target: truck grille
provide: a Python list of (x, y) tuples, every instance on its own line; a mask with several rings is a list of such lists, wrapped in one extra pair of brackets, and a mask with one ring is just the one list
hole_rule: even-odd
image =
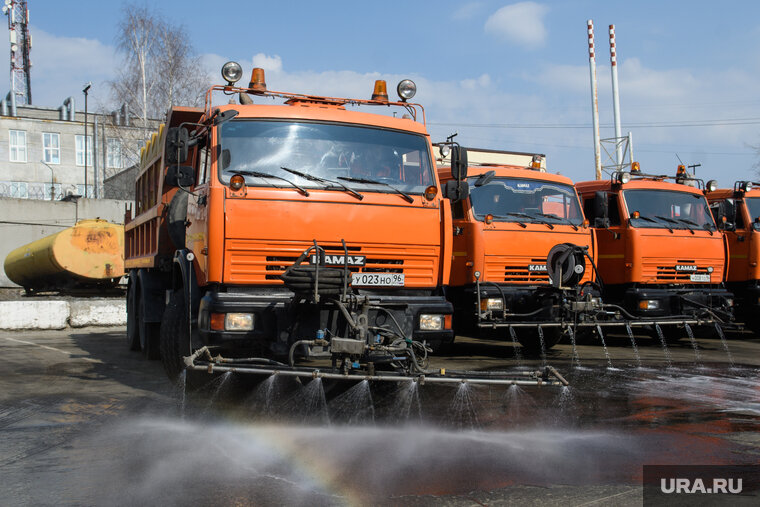
[(546, 262), (545, 258), (503, 259), (499, 260), (487, 260), (485, 268), (485, 276), (484, 280), (496, 282), (533, 284), (549, 284), (549, 277), (546, 271), (531, 270), (530, 266), (545, 266)]
[[(663, 259), (650, 260), (643, 261), (642, 268), (642, 273), (645, 280), (651, 280), (662, 283), (701, 283), (691, 281), (691, 274), (709, 275), (711, 281), (714, 280), (720, 281), (722, 274), (718, 268), (712, 274), (707, 268), (715, 263), (705, 259), (677, 259), (675, 264), (672, 259), (667, 260)], [(697, 266), (697, 270), (677, 270), (676, 265), (682, 265)]]
[[(226, 254), (229, 259), (225, 280), (231, 283), (258, 283), (281, 284), (280, 276), (310, 245), (306, 243), (288, 243), (266, 244), (248, 240), (228, 240)], [(349, 266), (349, 271), (354, 273), (367, 272), (401, 273), (405, 275), (405, 285), (410, 286), (428, 287), (437, 285), (438, 252), (436, 247), (417, 247), (385, 245), (348, 246), (348, 255), (361, 255), (365, 257), (365, 266)], [(344, 255), (342, 244), (318, 243), (328, 255)]]

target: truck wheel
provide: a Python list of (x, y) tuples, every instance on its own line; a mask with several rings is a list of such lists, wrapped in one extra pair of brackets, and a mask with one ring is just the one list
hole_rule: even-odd
[(189, 331), (189, 320), (187, 314), (187, 306), (185, 301), (184, 292), (180, 289), (172, 292), (169, 304), (165, 309), (160, 327), (160, 355), (165, 370), (170, 380), (176, 383), (185, 368), (183, 357), (191, 354)]
[[(521, 329), (516, 329), (517, 339), (526, 353), (533, 355), (541, 354), (541, 342), (537, 329), (523, 328)], [(543, 333), (544, 351), (548, 350), (558, 343), (562, 336), (562, 332), (560, 328), (553, 327), (543, 329)]]
[(136, 283), (131, 275), (128, 282), (127, 297), (126, 306), (127, 304), (127, 328), (126, 333), (129, 350), (134, 351), (140, 351), (140, 338), (138, 330), (136, 303), (137, 293)]
[(137, 323), (139, 331), (139, 341), (143, 354), (147, 359), (156, 360), (160, 358), (159, 347), (159, 323), (153, 323), (145, 322), (144, 315), (146, 314), (145, 307), (145, 298), (138, 298), (136, 307), (140, 310), (137, 313)]

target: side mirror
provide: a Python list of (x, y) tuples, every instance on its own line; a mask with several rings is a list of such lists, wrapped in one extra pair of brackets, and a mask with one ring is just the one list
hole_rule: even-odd
[(236, 110), (227, 110), (216, 114), (213, 118), (213, 125), (219, 125), (228, 121), (236, 117), (240, 112)]
[[(608, 196), (607, 192), (601, 191), (596, 191), (593, 202), (593, 210), (595, 221), (595, 227), (605, 227), (609, 226), (609, 211)], [(602, 219), (606, 221), (607, 225), (596, 225), (598, 219)]]
[(594, 225), (593, 223), (594, 228), (609, 228), (610, 226), (610, 222), (609, 218), (603, 217), (598, 217), (594, 218)]
[(456, 144), (453, 144), (451, 154), (451, 173), (453, 178), (457, 180), (462, 180), (466, 178), (468, 170), (467, 151), (463, 148)]
[(443, 196), (453, 202), (457, 202), (466, 199), (469, 195), (469, 185), (467, 181), (447, 180), (443, 189)]
[(165, 161), (167, 165), (180, 164), (184, 163), (187, 159), (188, 154), (189, 136), (188, 130), (185, 128), (173, 127), (168, 129), (165, 142)]
[(177, 187), (189, 187), (193, 185), (194, 181), (194, 170), (192, 166), (175, 165), (168, 168), (164, 181), (166, 185)]
[(490, 182), (495, 176), (495, 170), (491, 170), (481, 175), (474, 183), (474, 187), (479, 187), (484, 185)]

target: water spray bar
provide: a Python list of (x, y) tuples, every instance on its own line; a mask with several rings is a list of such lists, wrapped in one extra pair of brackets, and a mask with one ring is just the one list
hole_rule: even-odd
[[(324, 372), (316, 368), (291, 368), (286, 366), (266, 367), (242, 365), (234, 366), (225, 366), (220, 363), (230, 363), (220, 356), (212, 357), (208, 347), (202, 347), (193, 354), (184, 358), (186, 369), (206, 372), (210, 374), (214, 372), (224, 372), (269, 375), (276, 375), (305, 378), (339, 380), (406, 382), (418, 382), (420, 386), (428, 383), (451, 384), (469, 383), (491, 385), (533, 385), (566, 386), (570, 384), (554, 367), (546, 366), (543, 371), (513, 372), (467, 372), (464, 376), (461, 372), (451, 371), (447, 376), (444, 368), (437, 373), (401, 375), (395, 374), (384, 374), (344, 373)], [(207, 361), (196, 362), (200, 357), (206, 357)]]
[(511, 377), (507, 378), (470, 377), (418, 375), (391, 375), (347, 374), (323, 372), (318, 369), (287, 369), (259, 368), (239, 366), (233, 367), (216, 365), (212, 363), (191, 365), (187, 369), (209, 373), (218, 372), (224, 372), (282, 376), (334, 380), (408, 382), (417, 382), (421, 385), (434, 383), (445, 384), (460, 384), (464, 383), (492, 385), (533, 385), (566, 386), (570, 383), (555, 371), (551, 374), (554, 378), (548, 377), (539, 371), (524, 373), (528, 378)]
[[(589, 327), (594, 328), (598, 326), (607, 327), (624, 327), (627, 325), (631, 327), (639, 327), (657, 325), (704, 325), (717, 323), (712, 319), (688, 319), (666, 320), (646, 320), (642, 319), (628, 321), (624, 320), (616, 321), (593, 321), (573, 323), (560, 321), (556, 322), (542, 322), (540, 323), (527, 321), (525, 322), (479, 322), (477, 327), (484, 328), (500, 328), (505, 327), (528, 328), (538, 328), (536, 327), (548, 328), (563, 327), (561, 328), (574, 327), (578, 328)], [(730, 326), (732, 324), (721, 323), (721, 324)]]

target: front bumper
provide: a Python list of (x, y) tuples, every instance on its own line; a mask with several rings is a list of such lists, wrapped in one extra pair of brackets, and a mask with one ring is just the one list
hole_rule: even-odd
[[(294, 294), (286, 289), (257, 289), (228, 287), (226, 291), (210, 290), (201, 299), (198, 316), (199, 335), (203, 344), (247, 348), (272, 345), (280, 352), (285, 349), (285, 344), (301, 339), (314, 339), (319, 331), (327, 331), (327, 335), (342, 335), (346, 329), (346, 323), (336, 305), (326, 300), (319, 304), (294, 301)], [(418, 341), (445, 343), (453, 340), (454, 334), (450, 326), (453, 307), (444, 297), (425, 294), (416, 295), (407, 293), (403, 294), (366, 294), (370, 308), (368, 312), (368, 322), (370, 326), (392, 328), (395, 332), (400, 327), (405, 337)], [(216, 330), (211, 328), (211, 314), (253, 313), (253, 329), (249, 331)], [(450, 325), (440, 330), (420, 330), (420, 316), (424, 314), (433, 314), (449, 316), (443, 320)], [(356, 296), (364, 302), (365, 295)]]

